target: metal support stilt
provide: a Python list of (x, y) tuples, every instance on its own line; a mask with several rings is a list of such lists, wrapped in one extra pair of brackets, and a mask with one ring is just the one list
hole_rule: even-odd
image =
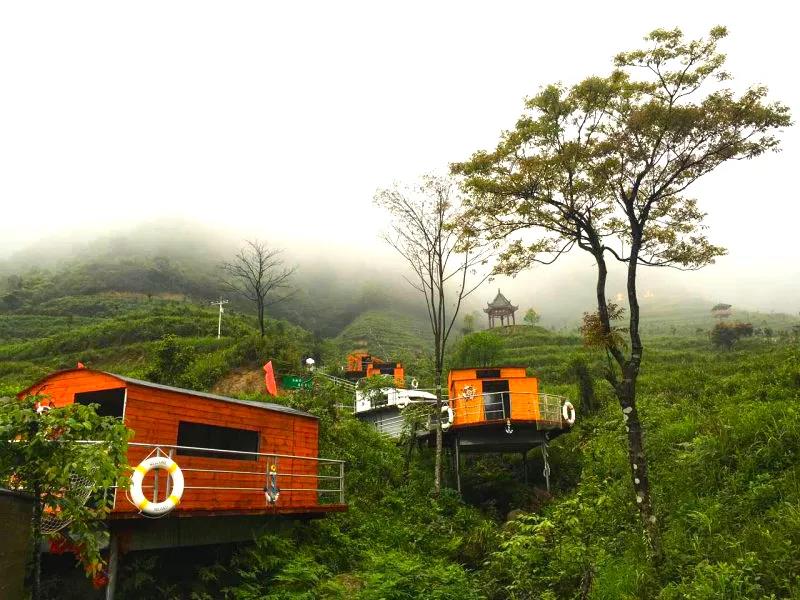
[(113, 531), (110, 531), (109, 546), (108, 575), (108, 581), (106, 588), (105, 600), (114, 600), (115, 590), (118, 574), (118, 552), (119, 550), (117, 537)]
[(455, 466), (456, 484), (459, 495), (461, 494), (460, 464), (459, 438), (456, 435), (454, 442), (454, 454)]
[(542, 442), (541, 446), (544, 465), (543, 474), (545, 478), (547, 491), (550, 492), (550, 467), (548, 457), (547, 442)]

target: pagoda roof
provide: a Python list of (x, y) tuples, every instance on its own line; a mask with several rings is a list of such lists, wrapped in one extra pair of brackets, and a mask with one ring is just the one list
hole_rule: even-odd
[(518, 307), (511, 304), (511, 303), (501, 292), (499, 288), (498, 293), (494, 300), (488, 303), (488, 308), (491, 309), (503, 309), (503, 308), (516, 310)]

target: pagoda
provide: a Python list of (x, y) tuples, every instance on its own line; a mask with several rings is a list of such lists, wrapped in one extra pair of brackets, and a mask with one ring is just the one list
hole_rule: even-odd
[(488, 304), (484, 311), (488, 316), (490, 329), (494, 327), (499, 316), (500, 321), (500, 326), (510, 325), (515, 324), (515, 313), (518, 307), (511, 304), (509, 300), (498, 290), (497, 295), (493, 301)]

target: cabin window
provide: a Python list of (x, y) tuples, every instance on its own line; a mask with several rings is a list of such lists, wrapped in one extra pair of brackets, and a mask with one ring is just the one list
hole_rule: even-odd
[(498, 378), (501, 376), (500, 369), (477, 369), (476, 372), (476, 377), (479, 379), (483, 379)]
[(511, 418), (511, 403), (509, 388), (509, 383), (506, 379), (498, 381), (484, 381), (482, 385), (484, 404), (484, 412), (486, 420), (494, 420)]
[(381, 374), (388, 375), (393, 375), (396, 368), (395, 364), (382, 364), (377, 368)]
[(216, 452), (212, 450), (222, 450), (252, 453), (259, 451), (259, 432), (255, 431), (197, 423), (180, 421), (178, 427), (177, 445), (195, 448), (206, 448), (210, 450), (199, 450), (184, 448), (177, 448), (177, 455), (196, 456), (237, 460), (257, 460), (257, 456), (253, 454), (243, 454), (232, 452)]
[(98, 405), (96, 411), (99, 416), (106, 416), (122, 418), (124, 413), (125, 395), (125, 388), (120, 388), (116, 389), (100, 390), (95, 391), (76, 393), (74, 396), (74, 403), (84, 405), (94, 404)]

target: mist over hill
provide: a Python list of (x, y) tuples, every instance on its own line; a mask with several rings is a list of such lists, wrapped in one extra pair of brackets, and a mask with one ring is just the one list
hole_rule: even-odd
[[(105, 294), (142, 299), (157, 298), (207, 303), (223, 295), (231, 300), (231, 309), (250, 313), (251, 304), (224, 288), (220, 264), (233, 255), (245, 239), (231, 230), (217, 230), (190, 221), (162, 220), (91, 235), (72, 232), (18, 249), (0, 261), (0, 311), (100, 317), (107, 308), (103, 301), (87, 302), (80, 298)], [(273, 244), (284, 249), (285, 264), (296, 267), (290, 298), (269, 307), (269, 315), (301, 326), (322, 337), (334, 337), (365, 311), (389, 311), (410, 316), (414, 321), (425, 318), (424, 302), (403, 278), (407, 273), (401, 260), (382, 245), (348, 249), (346, 244), (332, 248), (289, 242)], [(793, 307), (792, 297), (778, 298), (766, 305), (754, 302), (766, 293), (764, 285), (731, 291), (729, 286), (713, 287), (715, 265), (700, 273), (671, 272), (658, 269), (642, 269), (640, 288), (644, 330), (659, 333), (709, 328), (713, 323), (709, 310), (718, 301), (732, 302), (737, 317), (777, 327), (788, 326), (795, 320), (773, 306)], [(461, 313), (473, 315), (478, 328), (487, 326), (482, 309), (499, 289), (518, 307), (517, 318), (520, 323), (527, 308), (534, 308), (542, 317), (541, 325), (559, 330), (576, 330), (582, 314), (595, 307), (593, 265), (580, 254), (566, 257), (556, 265), (531, 269), (514, 278), (493, 277), (467, 299)], [(623, 271), (612, 267), (608, 288), (611, 298), (625, 307)]]

